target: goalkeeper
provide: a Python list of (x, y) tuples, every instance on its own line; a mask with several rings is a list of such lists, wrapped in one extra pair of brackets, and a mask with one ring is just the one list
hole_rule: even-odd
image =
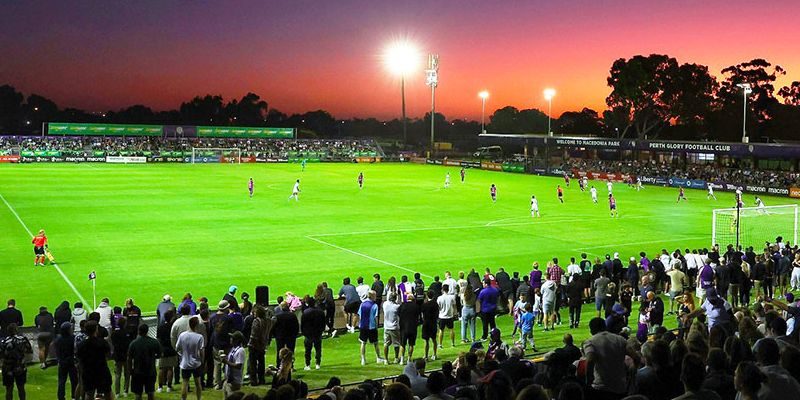
[(47, 238), (43, 229), (38, 232), (38, 234), (32, 239), (32, 243), (34, 246), (35, 262), (35, 266), (45, 266), (45, 253), (48, 246), (47, 243)]

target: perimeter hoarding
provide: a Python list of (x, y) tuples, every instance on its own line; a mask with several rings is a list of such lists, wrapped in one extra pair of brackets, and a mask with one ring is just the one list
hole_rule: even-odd
[(290, 139), (294, 138), (294, 128), (271, 128), (235, 127), (229, 127), (197, 126), (196, 132), (198, 137), (231, 138), (256, 138), (279, 139)]
[(159, 125), (143, 125), (121, 124), (101, 124), (79, 123), (48, 123), (47, 135), (53, 135), (76, 136), (163, 136), (163, 126)]

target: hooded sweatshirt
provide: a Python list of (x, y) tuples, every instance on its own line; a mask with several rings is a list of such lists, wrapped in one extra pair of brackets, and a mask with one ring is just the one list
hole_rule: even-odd
[(99, 325), (107, 329), (107, 330), (111, 330), (112, 326), (112, 318), (113, 310), (107, 302), (101, 302), (98, 306), (95, 312), (99, 313), (100, 315)]
[(88, 317), (88, 314), (86, 310), (82, 308), (75, 308), (72, 313), (72, 323), (74, 327), (80, 326), (80, 322), (84, 320)]

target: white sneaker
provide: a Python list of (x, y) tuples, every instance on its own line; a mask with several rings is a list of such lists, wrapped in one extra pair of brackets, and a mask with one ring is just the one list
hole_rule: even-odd
[(378, 358), (378, 363), (382, 363), (381, 362), (385, 365), (388, 365), (389, 364), (388, 359), (382, 359)]
[(435, 361), (436, 360), (436, 356), (434, 355), (430, 357), (431, 362), (432, 361)]
[(170, 387), (168, 386), (166, 390), (167, 393), (169, 393), (173, 391), (172, 387)]
[(362, 366), (366, 365), (366, 362), (364, 357), (362, 357), (361, 360), (361, 364)]
[(330, 335), (331, 339), (332, 338), (336, 337), (337, 333), (337, 331), (335, 330), (333, 330)]
[(311, 370), (311, 367), (308, 365), (307, 364), (304, 368), (304, 370), (309, 371)]
[(320, 369), (320, 364), (316, 364), (315, 369), (318, 370)]
[(399, 364), (402, 364), (400, 365), (404, 364), (404, 357), (401, 357), (399, 360)]
[(376, 359), (376, 363), (381, 364), (387, 364), (386, 360), (382, 359), (384, 358), (378, 357)]
[(160, 387), (158, 388), (157, 388), (156, 392), (158, 393), (162, 393), (162, 388)]

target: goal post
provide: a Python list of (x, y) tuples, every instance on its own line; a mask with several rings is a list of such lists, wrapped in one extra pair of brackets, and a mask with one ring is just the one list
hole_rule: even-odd
[(729, 208), (713, 210), (712, 225), (712, 245), (718, 244), (723, 247), (729, 244), (745, 246), (759, 246), (767, 242), (773, 243), (778, 236), (783, 237), (784, 241), (789, 241), (793, 244), (798, 243), (798, 205), (777, 205), (777, 206)]
[(191, 164), (200, 163), (241, 163), (241, 150), (238, 148), (214, 148), (192, 147)]

